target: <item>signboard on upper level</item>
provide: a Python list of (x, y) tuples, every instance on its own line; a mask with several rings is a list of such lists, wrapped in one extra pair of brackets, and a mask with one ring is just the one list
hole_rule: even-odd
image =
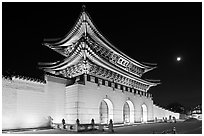
[(119, 64), (124, 67), (127, 67), (129, 63), (130, 62), (125, 59), (126, 58), (120, 57), (117, 62)]

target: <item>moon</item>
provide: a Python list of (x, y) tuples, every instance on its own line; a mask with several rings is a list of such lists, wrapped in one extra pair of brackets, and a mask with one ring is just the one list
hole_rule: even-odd
[(176, 59), (178, 62), (181, 61), (181, 57), (178, 56)]

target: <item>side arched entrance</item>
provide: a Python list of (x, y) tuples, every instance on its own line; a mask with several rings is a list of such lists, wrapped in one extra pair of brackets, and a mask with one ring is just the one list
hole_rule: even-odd
[(126, 123), (134, 123), (134, 107), (133, 103), (129, 100), (127, 100), (124, 105), (123, 108), (123, 122)]
[(111, 118), (113, 121), (113, 106), (112, 102), (108, 99), (103, 99), (100, 104), (99, 110), (100, 118), (100, 123), (103, 124), (108, 124)]
[(141, 122), (143, 123), (147, 122), (147, 106), (144, 104), (142, 104), (141, 109)]

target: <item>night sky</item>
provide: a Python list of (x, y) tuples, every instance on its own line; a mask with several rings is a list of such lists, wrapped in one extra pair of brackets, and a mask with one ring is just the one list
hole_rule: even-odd
[[(38, 69), (38, 62), (51, 62), (64, 59), (64, 57), (42, 45), (44, 38), (63, 38), (70, 30), (76, 22), (82, 9), (82, 5), (86, 4), (86, 9), (97, 28), (114, 46), (132, 58), (140, 62), (157, 63), (158, 68), (143, 75), (143, 79), (154, 79), (161, 80), (161, 84), (156, 87), (152, 87), (149, 91), (153, 94), (153, 98), (155, 103), (161, 106), (165, 106), (173, 102), (178, 102), (185, 106), (195, 106), (202, 103), (202, 7), (202, 3), (136, 3), (59, 3), (4, 3), (2, 9), (2, 66), (3, 74), (10, 72), (15, 72), (15, 74), (38, 78), (43, 77), (43, 72)], [(181, 61), (177, 63), (176, 56), (181, 56)]]

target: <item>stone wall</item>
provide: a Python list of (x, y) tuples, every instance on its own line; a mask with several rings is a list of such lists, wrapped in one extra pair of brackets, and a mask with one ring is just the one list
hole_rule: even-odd
[(62, 118), (65, 118), (65, 113), (64, 109), (65, 101), (65, 87), (67, 80), (60, 78), (47, 75), (46, 78), (46, 83), (38, 82), (23, 78), (12, 77), (12, 79), (7, 79), (3, 78), (2, 81), (2, 118), (2, 129), (7, 129), (28, 128), (43, 127), (48, 126), (49, 120), (48, 118), (49, 116), (53, 118), (53, 122), (61, 123)]
[(33, 127), (46, 126), (47, 124), (46, 108), (45, 93), (44, 89), (45, 85), (44, 83), (29, 80), (15, 77), (11, 78), (13, 79), (8, 79), (2, 78), (2, 129), (7, 129), (26, 128)]
[(79, 85), (77, 84), (69, 86), (66, 87), (65, 98), (66, 99), (65, 102), (65, 117), (66, 123), (73, 124), (77, 123), (76, 122), (77, 117), (78, 119), (78, 107), (79, 101), (78, 99)]
[(180, 114), (178, 113), (173, 112), (165, 109), (156, 105), (153, 105), (154, 116), (154, 120), (155, 118), (159, 119), (163, 119), (163, 116), (165, 118), (166, 116), (168, 120), (170, 115), (172, 116), (170, 117), (176, 117), (174, 118), (179, 119)]
[(47, 74), (46, 79), (45, 91), (46, 101), (46, 108), (48, 116), (51, 116), (53, 118), (53, 122), (57, 123), (61, 123), (62, 119), (65, 118), (65, 88), (67, 80), (63, 78), (59, 78), (54, 76), (48, 75)]
[(153, 104), (152, 97), (149, 97), (149, 95), (143, 95), (131, 92), (130, 90), (124, 90), (115, 88), (106, 84), (99, 84), (95, 82), (91, 81), (87, 81), (85, 77), (85, 82), (80, 83), (76, 83), (71, 85), (67, 79), (57, 77), (48, 75), (46, 77), (46, 83), (42, 82), (35, 81), (14, 77), (11, 79), (2, 78), (2, 129), (32, 128), (37, 127), (41, 127), (48, 126), (49, 121), (48, 116), (52, 117), (54, 123), (61, 123), (61, 120), (64, 118), (68, 124), (74, 124), (78, 118), (81, 124), (85, 124), (90, 123), (92, 118), (95, 120), (95, 123), (100, 123), (100, 105), (103, 100), (110, 103), (112, 105), (112, 109), (108, 112), (112, 112), (108, 119), (113, 119), (113, 123), (123, 123), (123, 107), (127, 101), (129, 105), (130, 108), (132, 104), (133, 105), (131, 109), (131, 119), (130, 123), (138, 122), (142, 122), (142, 104), (147, 108), (147, 121), (151, 121), (155, 119), (155, 118), (160, 119), (164, 117), (169, 117), (169, 115), (179, 118), (179, 114), (171, 112)]
[[(132, 102), (134, 106), (134, 122), (140, 122), (141, 120), (141, 105), (144, 104), (147, 106), (147, 119), (149, 120), (153, 120), (153, 102), (151, 98), (149, 97), (143, 96), (129, 92), (120, 90), (118, 89), (103, 85), (99, 85), (96, 83), (90, 81), (86, 81), (84, 85), (80, 84), (76, 84), (72, 86), (70, 86), (66, 88), (66, 92), (70, 92), (69, 95), (73, 96), (71, 97), (67, 97), (67, 101), (70, 101), (71, 103), (67, 104), (69, 108), (68, 107), (67, 113), (68, 113), (73, 116), (73, 115), (77, 115), (74, 120), (72, 119), (71, 121), (68, 117), (68, 123), (74, 123), (74, 121), (78, 118), (80, 119), (80, 123), (90, 123), (92, 118), (95, 120), (95, 123), (100, 123), (100, 116), (99, 111), (100, 103), (105, 99), (106, 99), (110, 100), (113, 106), (113, 119), (114, 123), (123, 123), (123, 107), (126, 101), (128, 100)], [(78, 110), (76, 110), (77, 108), (78, 106)]]

